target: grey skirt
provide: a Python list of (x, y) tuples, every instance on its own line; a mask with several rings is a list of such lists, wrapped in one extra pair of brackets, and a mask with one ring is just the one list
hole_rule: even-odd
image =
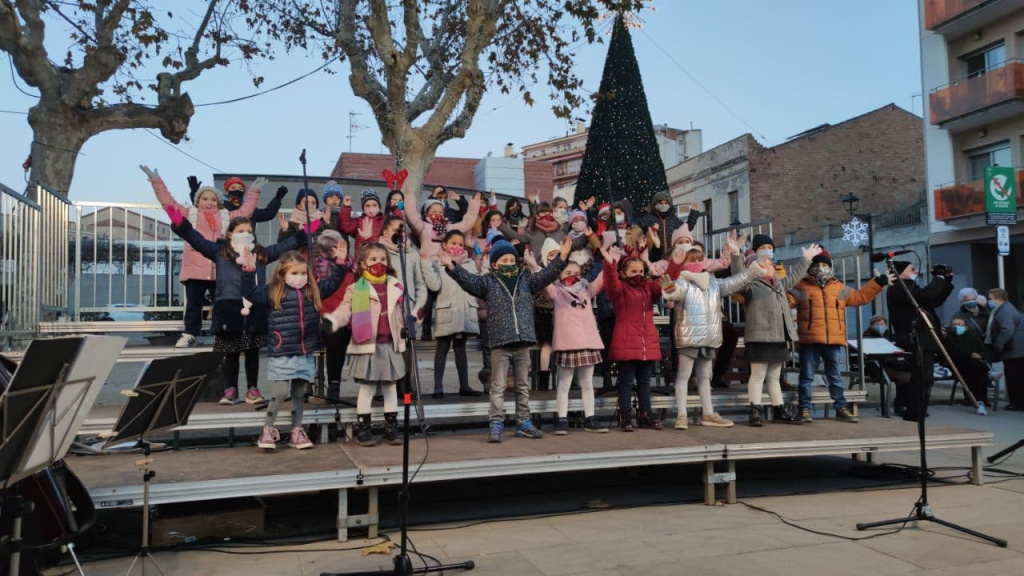
[(357, 354), (349, 355), (350, 360), (348, 376), (356, 381), (365, 382), (395, 382), (406, 376), (406, 366), (403, 356), (395, 351), (391, 343), (383, 343), (375, 346), (373, 354)]
[(745, 358), (748, 362), (759, 363), (786, 363), (789, 359), (789, 349), (786, 343), (745, 343)]

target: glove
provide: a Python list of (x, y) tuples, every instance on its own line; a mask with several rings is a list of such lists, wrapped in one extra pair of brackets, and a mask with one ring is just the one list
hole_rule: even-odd
[(144, 165), (140, 165), (140, 169), (146, 174), (149, 181), (153, 181), (159, 179), (160, 179), (160, 175), (156, 169), (151, 169)]
[(178, 210), (174, 205), (168, 205), (163, 208), (170, 218), (172, 224), (174, 228), (180, 227), (184, 219), (184, 217), (180, 210)]
[(279, 201), (283, 200), (283, 199), (288, 193), (288, 188), (285, 186), (280, 186), (277, 190), (275, 194), (275, 198)]
[(199, 189), (201, 185), (201, 181), (198, 181), (196, 176), (190, 174), (187, 178), (191, 196), (193, 196)]
[(261, 190), (262, 188), (268, 181), (265, 177), (259, 177), (254, 181), (250, 187), (250, 189), (254, 189), (257, 191)]

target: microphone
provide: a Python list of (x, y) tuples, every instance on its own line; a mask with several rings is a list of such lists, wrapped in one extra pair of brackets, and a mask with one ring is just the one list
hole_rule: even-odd
[(302, 149), (302, 151), (299, 158), (301, 164), (304, 165), (306, 164), (306, 149)]
[(900, 255), (915, 252), (912, 250), (908, 249), (904, 249), (882, 253), (876, 253), (871, 255), (871, 262), (881, 262), (896, 256)]

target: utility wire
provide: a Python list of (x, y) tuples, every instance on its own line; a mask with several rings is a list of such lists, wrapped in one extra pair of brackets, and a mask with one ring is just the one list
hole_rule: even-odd
[(169, 147), (195, 161), (217, 172), (223, 173), (224, 171), (211, 165), (196, 157), (188, 153), (179, 147), (173, 144), (162, 137), (155, 134), (150, 129), (144, 129), (145, 132)]
[(196, 104), (193, 106), (198, 107), (214, 106), (238, 102), (246, 100), (267, 94), (283, 88), (302, 80), (326, 68), (331, 64), (339, 60), (342, 56), (337, 56), (329, 60), (325, 61), (322, 65), (311, 71), (298, 77), (266, 90), (248, 95), (227, 100), (215, 102)]

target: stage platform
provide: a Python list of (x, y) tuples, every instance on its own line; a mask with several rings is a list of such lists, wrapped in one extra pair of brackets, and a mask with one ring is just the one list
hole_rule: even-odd
[[(566, 436), (547, 435), (541, 440), (515, 438), (508, 427), (504, 444), (486, 444), (485, 434), (444, 434), (429, 437), (429, 457), (415, 481), (432, 482), (504, 476), (674, 464), (704, 463), (700, 478), (680, 478), (681, 483), (703, 481), (706, 505), (716, 504), (715, 485), (726, 485), (726, 503), (736, 502), (736, 462), (741, 460), (848, 454), (858, 457), (883, 452), (918, 450), (916, 425), (900, 420), (865, 418), (858, 425), (822, 419), (803, 426), (772, 424), (756, 429), (741, 423), (727, 429), (692, 426), (686, 431), (666, 430), (623, 433), (614, 428), (609, 434), (591, 434), (575, 428)], [(152, 468), (158, 473), (150, 484), (151, 503), (161, 504), (327, 490), (338, 490), (338, 541), (347, 541), (349, 528), (366, 528), (370, 537), (377, 535), (379, 488), (400, 485), (402, 449), (398, 446), (361, 447), (351, 442), (320, 444), (315, 449), (300, 451), (284, 447), (272, 452), (251, 448), (227, 448), (155, 453)], [(98, 508), (141, 506), (143, 485), (132, 454), (69, 457), (66, 461), (87, 486)], [(975, 485), (983, 483), (981, 448), (992, 444), (993, 433), (937, 426), (928, 429), (928, 449), (970, 448)], [(365, 514), (351, 514), (348, 505), (350, 491), (369, 490), (369, 506)], [(428, 441), (416, 436), (409, 447), (413, 467), (422, 459)]]

